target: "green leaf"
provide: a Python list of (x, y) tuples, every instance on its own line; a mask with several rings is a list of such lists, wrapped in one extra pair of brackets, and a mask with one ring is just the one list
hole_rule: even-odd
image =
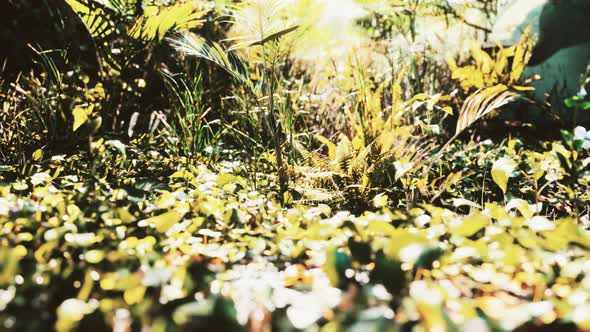
[(261, 45), (263, 45), (268, 42), (276, 40), (289, 33), (295, 30), (300, 26), (296, 25), (295, 25), (272, 34), (269, 36), (263, 39), (250, 44), (250, 46)]
[(579, 96), (574, 96), (564, 100), (565, 105), (570, 108), (580, 105), (582, 98)]
[(509, 178), (511, 177), (513, 172), (516, 168), (517, 164), (514, 160), (507, 158), (500, 158), (494, 162), (491, 173), (493, 180), (501, 189), (504, 194), (506, 193), (507, 186)]

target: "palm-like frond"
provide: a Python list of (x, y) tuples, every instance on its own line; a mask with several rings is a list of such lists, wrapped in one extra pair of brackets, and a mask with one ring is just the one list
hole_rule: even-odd
[(250, 79), (247, 66), (236, 56), (231, 51), (225, 50), (219, 43), (207, 41), (201, 37), (189, 32), (184, 32), (173, 38), (168, 39), (175, 48), (185, 54), (209, 61), (217, 65), (224, 70), (241, 83), (246, 85), (256, 96), (258, 90)]
[(226, 6), (229, 18), (233, 25), (234, 36), (226, 40), (233, 43), (231, 50), (233, 50), (258, 45), (262, 45), (273, 40), (277, 40), (284, 35), (296, 29), (297, 25), (288, 18), (286, 9), (289, 4), (288, 0), (249, 0), (237, 5)]
[[(205, 22), (201, 19), (209, 10), (194, 1), (179, 3), (168, 7), (155, 5), (152, 0), (65, 0), (82, 21), (91, 35), (102, 58), (112, 67), (117, 70), (121, 70), (138, 52), (154, 43), (161, 42), (165, 35), (171, 31), (186, 30), (196, 27)], [(116, 44), (126, 43), (124, 48), (115, 47)]]
[[(109, 37), (115, 30), (114, 24), (109, 19), (109, 14), (113, 14), (116, 7), (111, 6), (103, 4), (103, 2), (98, 2), (87, 0), (64, 0), (69, 4), (72, 9), (80, 18), (93, 38), (97, 40), (97, 44), (101, 45), (103, 41)], [(110, 2), (106, 0), (106, 4), (110, 4)], [(114, 11), (110, 13), (109, 11)]]
[(500, 84), (492, 87), (480, 89), (466, 99), (460, 111), (455, 134), (457, 135), (477, 121), (493, 111), (502, 107), (517, 99), (519, 94), (510, 90), (506, 85)]
[(161, 7), (151, 6), (149, 12), (138, 18), (128, 32), (129, 36), (137, 40), (141, 40), (145, 43), (160, 42), (168, 32), (175, 30), (186, 30), (200, 26), (205, 21), (201, 18), (208, 12), (208, 9), (204, 9), (192, 2), (186, 2), (173, 5), (169, 7)]

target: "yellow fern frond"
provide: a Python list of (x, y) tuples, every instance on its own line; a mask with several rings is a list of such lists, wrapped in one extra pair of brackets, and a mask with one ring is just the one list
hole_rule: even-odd
[(532, 50), (534, 46), (534, 43), (531, 31), (531, 26), (529, 26), (523, 33), (516, 48), (513, 60), (512, 69), (510, 75), (510, 84), (516, 83), (521, 77), (527, 64), (529, 61), (532, 54)]
[(331, 161), (332, 160), (336, 159), (336, 154), (337, 146), (324, 136), (318, 134), (318, 135), (315, 136), (317, 140), (321, 142), (323, 144), (328, 148), (328, 155)]
[(340, 171), (347, 173), (350, 161), (352, 157), (352, 145), (349, 139), (345, 135), (341, 134), (339, 142), (336, 147), (335, 157), (332, 162), (337, 166)]

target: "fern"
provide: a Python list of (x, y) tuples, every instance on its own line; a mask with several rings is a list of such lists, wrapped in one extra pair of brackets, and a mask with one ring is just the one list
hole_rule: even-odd
[(465, 92), (496, 86), (502, 84), (520, 91), (533, 89), (531, 87), (521, 86), (520, 81), (525, 68), (532, 54), (532, 50), (534, 43), (530, 27), (526, 29), (517, 45), (505, 48), (499, 45), (499, 50), (494, 57), (485, 52), (480, 46), (473, 44), (470, 49), (471, 51), (472, 64), (464, 66), (459, 66), (453, 58), (449, 59), (448, 64), (452, 73), (452, 78), (458, 81)]
[(356, 178), (362, 176), (371, 163), (373, 158), (379, 158), (379, 156), (375, 154), (375, 142), (371, 142), (371, 143), (363, 148), (352, 158), (349, 166), (347, 172), (350, 175)]
[(353, 155), (353, 150), (351, 142), (347, 136), (341, 134), (339, 142), (336, 147), (333, 162), (337, 167), (338, 170), (344, 173), (348, 173), (349, 166)]

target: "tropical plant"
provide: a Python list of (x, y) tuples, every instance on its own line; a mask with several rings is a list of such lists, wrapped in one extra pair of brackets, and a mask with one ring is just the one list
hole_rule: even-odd
[[(287, 192), (288, 184), (287, 166), (283, 151), (284, 137), (279, 117), (276, 99), (279, 88), (279, 72), (280, 64), (285, 55), (285, 45), (280, 41), (283, 36), (297, 29), (297, 24), (286, 23), (279, 14), (286, 5), (288, 1), (280, 0), (253, 0), (234, 7), (230, 7), (228, 14), (235, 24), (244, 24), (249, 25), (244, 34), (230, 39), (237, 42), (227, 49), (216, 42), (207, 41), (191, 33), (184, 33), (170, 40), (175, 47), (185, 53), (214, 63), (228, 72), (233, 78), (237, 80), (253, 99), (262, 115), (258, 122), (258, 126), (265, 126), (269, 131), (276, 157), (280, 200), (283, 201), (283, 195)], [(250, 68), (235, 55), (234, 51), (251, 47), (259, 47), (260, 64)], [(258, 78), (254, 73), (260, 73)]]
[(65, 0), (80, 18), (93, 38), (101, 60), (117, 72), (124, 70), (139, 52), (162, 41), (166, 34), (172, 31), (180, 31), (200, 27), (205, 22), (202, 18), (210, 9), (206, 1), (194, 1), (174, 3), (169, 6), (157, 5), (154, 1), (138, 0), (109, 0), (105, 1), (87, 0)]
[[(110, 0), (106, 1), (88, 0), (65, 0), (86, 28), (94, 45), (99, 65), (96, 69), (95, 79), (102, 82), (107, 93), (103, 115), (105, 122), (105, 128), (115, 132), (128, 131), (135, 114), (139, 114), (140, 119), (149, 118), (149, 113), (154, 114), (154, 110), (141, 107), (140, 104), (148, 102), (155, 108), (166, 108), (165, 85), (159, 72), (182, 66), (176, 53), (165, 49), (167, 45), (162, 42), (165, 36), (175, 31), (184, 31), (201, 27), (205, 21), (204, 16), (210, 14), (213, 3), (206, 1), (161, 2), (148, 0)], [(140, 125), (148, 121), (139, 121)]]
[(452, 78), (458, 81), (465, 92), (469, 92), (475, 89), (481, 89), (495, 86), (499, 84), (503, 84), (518, 91), (529, 91), (534, 89), (523, 85), (522, 77), (525, 68), (532, 54), (532, 50), (534, 46), (534, 39), (529, 26), (522, 34), (518, 44), (508, 47), (504, 47), (498, 44), (498, 50), (493, 57), (485, 51), (480, 46), (473, 42), (470, 49), (470, 55), (474, 64), (459, 66), (453, 58), (449, 58), (447, 62), (452, 72)]
[(105, 92), (101, 83), (93, 84), (89, 82), (89, 78), (76, 66), (72, 66), (70, 74), (63, 75), (58, 63), (64, 63), (65, 52), (58, 50), (39, 50), (32, 48), (37, 55), (36, 61), (41, 69), (39, 75), (34, 72), (20, 75), (15, 82), (10, 84), (2, 83), (3, 106), (0, 117), (0, 129), (2, 133), (0, 140), (0, 156), (9, 160), (9, 156), (18, 156), (18, 162), (25, 162), (33, 152), (40, 148), (54, 149), (56, 151), (62, 151), (84, 142), (90, 136), (96, 133), (100, 127), (102, 120), (100, 115), (102, 104), (105, 98)]
[(471, 48), (471, 55), (475, 64), (462, 66), (458, 66), (454, 59), (449, 59), (448, 63), (452, 73), (452, 78), (458, 80), (465, 93), (469, 93), (475, 89), (465, 100), (459, 112), (455, 133), (439, 151), (433, 161), (442, 155), (445, 149), (466, 129), (479, 120), (516, 100), (521, 97), (521, 92), (534, 90), (534, 88), (526, 85), (530, 80), (523, 81), (522, 76), (529, 60), (534, 44), (534, 40), (531, 34), (531, 27), (524, 31), (518, 44), (507, 48), (500, 46), (495, 59), (474, 43)]

